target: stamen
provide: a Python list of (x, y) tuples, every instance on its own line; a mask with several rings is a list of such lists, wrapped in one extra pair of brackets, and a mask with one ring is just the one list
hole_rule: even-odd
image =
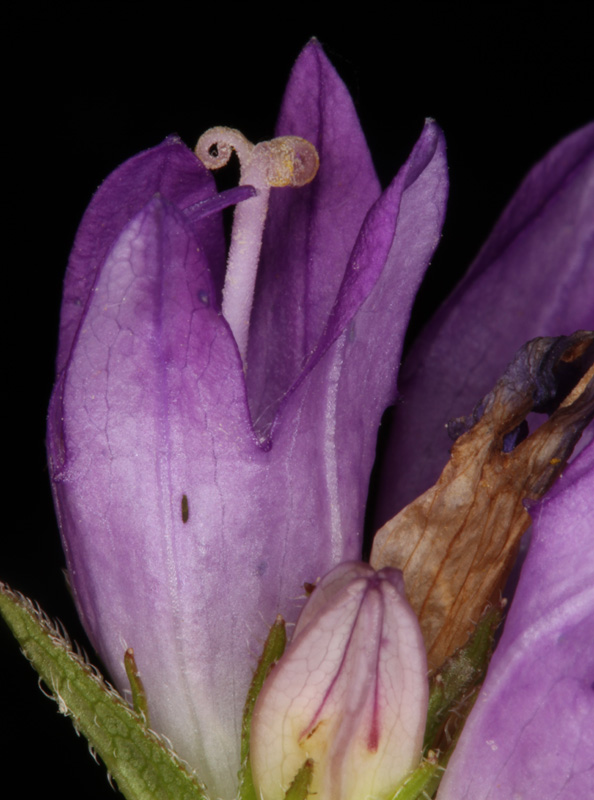
[(240, 161), (240, 186), (251, 185), (256, 189), (256, 196), (237, 205), (235, 209), (232, 234), (223, 293), (223, 313), (232, 330), (246, 370), (246, 364), (250, 317), (263, 233), (267, 213), (270, 188), (288, 186), (298, 187), (309, 183), (316, 175), (319, 164), (318, 154), (314, 146), (306, 140), (293, 136), (281, 137), (254, 145), (238, 131), (230, 128), (216, 127), (205, 132), (196, 144), (195, 153), (208, 169), (217, 169), (227, 164), (234, 149)]

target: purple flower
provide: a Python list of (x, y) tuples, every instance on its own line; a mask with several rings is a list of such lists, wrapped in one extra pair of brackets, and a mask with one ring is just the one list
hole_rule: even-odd
[(264, 800), (281, 800), (306, 759), (313, 760), (313, 778), (309, 790), (312, 795), (339, 800), (361, 800), (368, 797), (387, 797), (420, 762), (428, 705), (427, 659), (418, 619), (407, 601), (401, 571), (388, 568), (376, 572), (364, 563), (343, 563), (334, 569), (319, 582), (300, 616), (289, 647), (267, 679), (255, 705), (251, 739), (251, 764), (257, 795)]
[[(399, 384), (402, 400), (397, 409), (384, 490), (381, 521), (391, 516), (431, 485), (442, 469), (450, 446), (444, 427), (448, 420), (468, 413), (493, 384), (522, 343), (536, 336), (568, 334), (577, 329), (594, 329), (594, 125), (589, 125), (561, 142), (528, 174), (465, 278), (420, 337), (400, 372)], [(505, 627), (481, 693), (467, 723), (438, 794), (439, 800), (565, 797), (590, 796), (594, 787), (594, 553), (592, 542), (594, 511), (594, 444), (590, 443), (568, 468), (548, 497), (533, 509), (533, 541)], [(583, 436), (586, 443), (592, 439), (592, 425)]]
[(316, 146), (321, 164), (317, 178), (305, 188), (272, 190), (244, 361), (221, 307), (226, 252), (220, 210), (231, 201), (256, 202), (249, 187), (218, 196), (211, 174), (175, 137), (125, 163), (106, 180), (93, 199), (78, 232), (65, 280), (56, 381), (49, 412), (48, 451), (56, 506), (74, 595), (84, 626), (118, 686), (125, 691), (124, 650), (132, 646), (147, 694), (152, 727), (167, 735), (216, 796), (234, 797), (239, 764), (240, 716), (253, 667), (269, 624), (278, 612), (295, 621), (302, 604), (303, 582), (315, 580), (341, 561), (359, 557), (363, 515), (377, 427), (384, 407), (393, 399), (396, 372), (411, 304), (440, 233), (447, 190), (444, 140), (437, 126), (429, 120), (411, 155), (387, 190), (381, 193), (350, 96), (315, 41), (302, 52), (289, 81), (276, 132), (305, 138)]
[(445, 465), (451, 445), (444, 424), (471, 411), (475, 403), (488, 393), (516, 352), (526, 341), (539, 336), (556, 336), (594, 327), (594, 122), (565, 139), (531, 170), (510, 202), (465, 277), (418, 338), (400, 372), (398, 380), (400, 398), (394, 422), (389, 458), (384, 469), (385, 485), (378, 523), (382, 524), (433, 484)]

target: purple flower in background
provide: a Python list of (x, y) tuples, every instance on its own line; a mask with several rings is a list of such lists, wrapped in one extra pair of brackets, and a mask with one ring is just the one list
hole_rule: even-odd
[(416, 341), (398, 376), (400, 399), (395, 416), (389, 457), (383, 469), (384, 487), (378, 521), (381, 525), (435, 482), (447, 460), (451, 442), (444, 426), (449, 420), (465, 415), (491, 388), (522, 344), (538, 336), (555, 336), (594, 328), (594, 122), (566, 138), (532, 169), (508, 205), (470, 269)]
[[(432, 484), (445, 464), (451, 444), (444, 428), (449, 419), (468, 413), (504, 370), (517, 348), (535, 336), (556, 336), (594, 327), (594, 128), (594, 123), (566, 138), (533, 168), (508, 206), (465, 278), (415, 343), (399, 375), (400, 402), (397, 408), (384, 478), (380, 523), (389, 518)], [(438, 800), (490, 800), (515, 797), (530, 799), (590, 796), (594, 788), (594, 560), (594, 454), (591, 424), (584, 434), (585, 450), (572, 462), (549, 495), (533, 509), (533, 539), (506, 625), (482, 690), (467, 723), (438, 794)]]
[(318, 148), (319, 174), (307, 187), (272, 190), (247, 336), (240, 348), (221, 309), (226, 257), (220, 209), (232, 201), (247, 209), (259, 200), (248, 186), (218, 196), (211, 174), (175, 137), (125, 163), (106, 180), (93, 199), (79, 229), (65, 280), (56, 381), (49, 412), (48, 449), (56, 506), (74, 595), (84, 626), (118, 686), (125, 690), (124, 651), (132, 646), (147, 694), (152, 727), (166, 734), (217, 797), (234, 798), (239, 764), (240, 717), (253, 667), (269, 624), (278, 612), (294, 622), (302, 605), (303, 587), (342, 561), (360, 557), (363, 515), (379, 417), (394, 397), (395, 378), (411, 304), (440, 234), (447, 190), (444, 140), (437, 126), (428, 121), (410, 157), (382, 194), (350, 97), (315, 41), (302, 52), (289, 81), (276, 134), (303, 137)]

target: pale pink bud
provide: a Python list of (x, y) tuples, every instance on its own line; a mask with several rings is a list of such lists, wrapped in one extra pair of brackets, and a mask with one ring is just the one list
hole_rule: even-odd
[(417, 619), (406, 598), (401, 572), (387, 567), (376, 573), (368, 564), (350, 562), (336, 567), (319, 583), (302, 612), (289, 647), (268, 678), (258, 698), (253, 715), (251, 739), (251, 762), (256, 789), (262, 800), (280, 800), (306, 758), (314, 759), (314, 772), (310, 792), (317, 800), (386, 799), (420, 760), (428, 700), (427, 664), (424, 645)]

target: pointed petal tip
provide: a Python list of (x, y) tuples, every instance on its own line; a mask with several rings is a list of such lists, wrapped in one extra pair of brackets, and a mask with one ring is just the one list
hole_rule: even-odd
[[(408, 188), (420, 175), (439, 149), (440, 151), (439, 155), (445, 162), (446, 156), (446, 150), (445, 137), (442, 129), (431, 117), (425, 119), (423, 128), (419, 137), (413, 148), (407, 164), (408, 171), (404, 188)], [(445, 176), (447, 180), (447, 166)]]
[(321, 42), (316, 37), (312, 37), (306, 44), (300, 52), (292, 68), (292, 73), (305, 69), (315, 69), (321, 72), (328, 70), (335, 74), (337, 78), (340, 78), (334, 66), (328, 57)]
[(312, 36), (303, 48), (301, 52), (299, 57), (307, 53), (317, 53), (322, 54), (325, 58), (325, 53), (322, 45), (320, 41), (316, 36)]

